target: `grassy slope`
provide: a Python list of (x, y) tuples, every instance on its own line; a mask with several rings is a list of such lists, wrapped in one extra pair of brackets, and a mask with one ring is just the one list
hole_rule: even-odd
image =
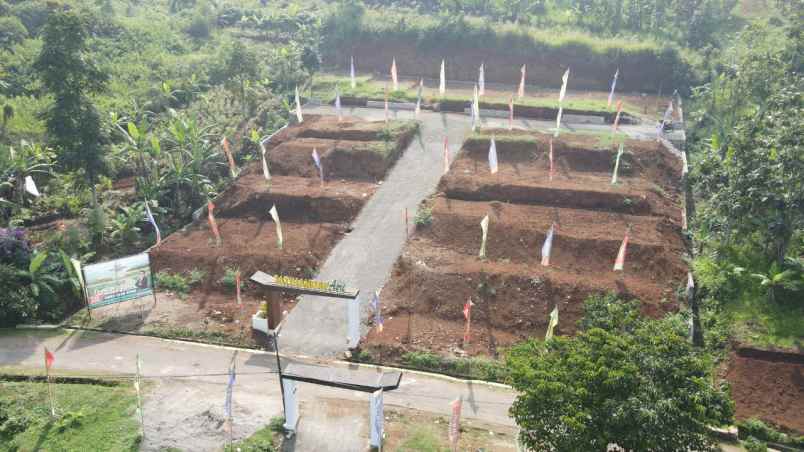
[(9, 415), (25, 418), (23, 422), (25, 430), (10, 438), (0, 436), (0, 451), (67, 450), (135, 451), (139, 449), (139, 425), (135, 416), (136, 400), (133, 387), (128, 384), (110, 387), (81, 384), (54, 384), (58, 418), (51, 421), (48, 408), (47, 387), (45, 383), (4, 383), (0, 384), (0, 403), (9, 405)]

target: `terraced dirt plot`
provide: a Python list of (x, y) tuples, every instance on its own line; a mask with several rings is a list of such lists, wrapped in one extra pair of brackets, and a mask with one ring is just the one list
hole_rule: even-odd
[[(583, 302), (590, 294), (610, 292), (641, 300), (643, 313), (654, 317), (677, 309), (676, 292), (683, 284), (687, 270), (681, 256), (685, 248), (681, 234), (681, 196), (675, 182), (680, 178), (681, 162), (658, 143), (626, 140), (618, 184), (610, 184), (615, 151), (600, 145), (601, 137), (588, 135), (564, 135), (553, 144), (555, 173), (550, 181), (549, 136), (533, 132), (490, 130), (467, 139), (459, 156), (439, 184), (439, 192), (422, 208), (431, 210), (430, 224), (417, 226), (382, 293), (385, 321), (382, 335), (372, 329), (362, 347), (371, 353), (380, 353), (386, 361), (412, 349), (472, 355), (489, 353), (491, 349), (545, 334), (549, 312), (558, 304), (560, 315), (558, 334), (572, 334), (582, 314)], [(541, 266), (541, 248), (552, 222), (558, 225), (549, 267)], [(473, 300), (472, 319), (473, 331), (469, 346), (462, 345), (465, 323), (462, 311), (465, 301)], [(629, 242), (624, 272), (612, 270), (623, 236), (630, 226)], [(497, 174), (490, 174), (488, 162), (489, 135), (495, 134), (500, 165)], [(485, 215), (490, 216), (486, 260), (478, 257), (481, 240), (480, 222)], [(412, 335), (408, 344), (399, 341), (406, 338), (409, 323)]]
[[(333, 247), (348, 231), (351, 223), (377, 188), (376, 182), (382, 179), (416, 133), (416, 124), (410, 121), (370, 122), (347, 118), (339, 123), (336, 118), (308, 115), (303, 124), (288, 128), (273, 138), (266, 148), (272, 181), (265, 181), (259, 159), (246, 168), (234, 183), (215, 200), (215, 214), (223, 242), (218, 246), (207, 223), (206, 213), (197, 221), (168, 237), (150, 252), (153, 271), (188, 274), (193, 270), (204, 275), (183, 302), (197, 307), (197, 320), (205, 319), (205, 330), (227, 334), (238, 332), (241, 324), (250, 325), (250, 316), (257, 311), (264, 298), (247, 280), (256, 270), (298, 277), (312, 278)], [(226, 285), (221, 280), (236, 269), (240, 270), (244, 284), (242, 309), (236, 306), (233, 284)], [(273, 204), (277, 207), (284, 235), (284, 247), (279, 250), (275, 225), (269, 212)], [(323, 186), (311, 155), (314, 149), (320, 154), (325, 180)], [(293, 309), (292, 296), (284, 296), (283, 310)]]

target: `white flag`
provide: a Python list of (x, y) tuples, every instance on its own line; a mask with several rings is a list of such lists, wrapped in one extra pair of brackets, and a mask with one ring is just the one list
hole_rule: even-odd
[(415, 115), (417, 118), (421, 110), (422, 91), (423, 89), (423, 79), (420, 79), (420, 82), (418, 88), (417, 95), (417, 99), (415, 109)]
[(568, 81), (568, 78), (570, 74), (570, 69), (568, 68), (562, 77), (562, 86), (560, 92), (559, 99), (559, 103), (563, 102), (566, 92), (567, 85)]
[(275, 203), (269, 212), (272, 218), (276, 225), (277, 240), (277, 244), (279, 249), (283, 249), (283, 243), (284, 245), (282, 230), (277, 210)]
[(319, 156), (316, 149), (314, 148), (312, 155), (315, 165), (319, 171), (320, 181), (321, 179), (321, 183), (323, 186), (324, 180), (324, 176), (322, 164)]
[(339, 122), (342, 120), (342, 112), (341, 101), (339, 91), (336, 86), (336, 90), (335, 105), (337, 117)]
[(553, 223), (550, 228), (546, 236), (541, 252), (542, 256), (541, 263), (542, 266), (549, 266), (550, 262), (550, 258), (553, 240), (556, 227), (556, 223)]
[(356, 88), (356, 78), (354, 61), (354, 57), (352, 55), (351, 59), (350, 72), (350, 76), (351, 88), (354, 89)]
[(682, 165), (683, 163), (682, 170), (682, 176), (686, 175), (689, 171), (687, 158), (686, 154), (683, 150), (681, 154), (682, 158)]
[(485, 93), (485, 86), (484, 63), (481, 63), (479, 70), (478, 84), (479, 86), (479, 95), (484, 97)]
[(269, 170), (266, 157), (266, 150), (264, 144), (261, 140), (260, 145), (262, 160), (262, 166), (264, 177), (266, 181), (270, 181), (271, 180), (271, 176)]
[(521, 66), (521, 78), (518, 90), (518, 98), (521, 98), (520, 99), (524, 97), (525, 84), (526, 76), (526, 65)]
[(473, 98), (472, 107), (471, 105), (472, 111), (472, 130), (474, 131), (477, 127), (479, 123), (479, 94), (478, 85), (476, 84), (474, 88)]
[(489, 218), (487, 214), (482, 220), (480, 224), (482, 232), (482, 239), (481, 246), (479, 254), (479, 257), (482, 259), (486, 257), (486, 250), (487, 236), (488, 234)]
[(442, 59), (442, 61), (440, 71), (440, 77), (439, 92), (442, 97), (445, 93), (446, 89), (445, 72), (445, 60)]
[(492, 134), (488, 156), (489, 165), (491, 174), (496, 174), (498, 171), (498, 162), (495, 138)]
[(394, 57), (392, 61), (391, 72), (391, 76), (393, 87), (393, 91), (397, 91), (399, 89), (398, 84), (397, 68), (396, 64), (395, 59)]
[(611, 108), (612, 103), (616, 85), (619, 72), (619, 67), (615, 72), (611, 86), (609, 95), (608, 97), (607, 108)]
[(302, 110), (299, 93), (298, 86), (296, 86), (295, 91), (295, 97), (296, 113), (297, 121), (302, 124), (303, 120)]
[(32, 195), (36, 197), (40, 197), (41, 196), (32, 177), (29, 174), (25, 179), (25, 190)]
[(151, 224), (154, 228), (156, 236), (156, 245), (159, 245), (161, 242), (161, 234), (157, 224), (149, 206), (147, 198), (145, 202), (146, 214), (146, 218)]
[(617, 184), (618, 178), (618, 170), (620, 162), (621, 157), (623, 153), (623, 143), (620, 143), (619, 149), (616, 156), (615, 164), (612, 176), (611, 183), (613, 185)]
[(545, 342), (553, 337), (554, 328), (558, 325), (559, 315), (558, 306), (556, 305), (550, 314), (548, 326), (545, 337)]

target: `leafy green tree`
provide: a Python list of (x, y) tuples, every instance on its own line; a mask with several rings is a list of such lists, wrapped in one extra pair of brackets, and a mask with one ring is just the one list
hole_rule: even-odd
[(95, 186), (99, 178), (107, 169), (105, 157), (107, 139), (102, 132), (100, 116), (88, 96), (103, 92), (108, 77), (91, 62), (88, 55), (87, 32), (83, 19), (71, 12), (59, 12), (50, 15), (44, 29), (42, 50), (34, 65), (44, 86), (55, 98), (53, 104), (44, 114), (49, 137), (53, 145), (60, 151), (59, 156), (60, 163), (69, 170), (82, 171), (93, 194), (93, 205), (97, 205)]
[[(697, 353), (686, 337), (684, 325), (674, 319), (658, 320), (636, 320), (634, 305), (624, 311), (614, 307), (611, 300), (597, 302), (594, 319), (587, 319), (589, 327), (573, 338), (555, 337), (545, 342), (532, 340), (513, 347), (507, 357), (511, 383), (519, 393), (510, 411), (521, 430), (521, 440), (532, 450), (575, 451), (606, 451), (609, 444), (616, 444), (627, 450), (675, 451), (684, 450), (715, 450), (707, 426), (728, 424), (734, 414), (727, 388), (713, 386), (713, 363), (706, 355)], [(608, 330), (600, 329), (598, 325), (612, 327)], [(623, 316), (629, 320), (624, 322), (616, 316)], [(605, 311), (610, 311), (611, 318), (606, 318)]]
[(220, 78), (225, 82), (234, 85), (242, 107), (244, 116), (248, 116), (249, 112), (249, 105), (246, 94), (248, 85), (260, 79), (261, 73), (259, 61), (256, 53), (250, 48), (239, 41), (235, 41), (222, 49), (222, 66), (218, 69)]
[(28, 32), (24, 25), (15, 17), (0, 17), (0, 47), (5, 48), (9, 48), (23, 41), (28, 36)]

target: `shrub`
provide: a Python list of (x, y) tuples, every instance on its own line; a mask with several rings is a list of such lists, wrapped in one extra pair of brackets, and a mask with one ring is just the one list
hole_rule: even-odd
[(188, 278), (179, 273), (172, 273), (165, 271), (161, 271), (156, 274), (156, 287), (160, 289), (174, 292), (181, 295), (188, 293), (190, 288), (190, 284)]
[(275, 416), (270, 419), (269, 424), (269, 429), (273, 432), (280, 433), (284, 431), (284, 427), (283, 426), (285, 422), (285, 418), (282, 416)]
[(209, 18), (201, 14), (196, 14), (191, 19), (189, 24), (184, 29), (185, 33), (194, 38), (200, 40), (207, 39), (211, 33), (211, 22)]
[(747, 452), (767, 452), (768, 449), (766, 444), (752, 436), (750, 436), (745, 440), (740, 443), (744, 447)]
[[(223, 277), (219, 279), (219, 284), (220, 284), (227, 288), (234, 289), (236, 284), (236, 276), (239, 270), (238, 268), (232, 267), (226, 267)], [(242, 287), (242, 279), (241, 281), (241, 289)]]
[(33, 295), (29, 287), (24, 285), (22, 280), (18, 275), (18, 270), (11, 266), (0, 263), (0, 291), (3, 295), (0, 299), (0, 327), (8, 327), (16, 325), (20, 323), (29, 322), (35, 318), (37, 311), (37, 304)]
[(423, 206), (418, 209), (416, 214), (414, 218), (414, 224), (417, 226), (429, 226), (432, 222), (432, 208), (427, 206)]

